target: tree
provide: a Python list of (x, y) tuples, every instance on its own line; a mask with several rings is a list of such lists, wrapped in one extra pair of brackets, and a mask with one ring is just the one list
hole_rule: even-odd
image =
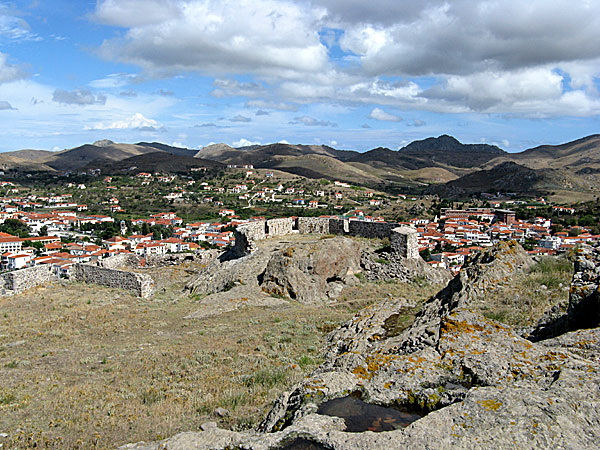
[(29, 237), (29, 230), (28, 226), (24, 223), (17, 219), (5, 219), (4, 223), (0, 224), (0, 232), (2, 232), (17, 236), (22, 238)]
[(42, 236), (47, 236), (48, 231), (48, 227), (45, 225), (41, 227), (40, 226), (39, 235)]

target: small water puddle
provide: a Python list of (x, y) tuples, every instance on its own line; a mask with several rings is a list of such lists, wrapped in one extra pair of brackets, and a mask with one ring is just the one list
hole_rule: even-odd
[(330, 400), (321, 404), (317, 412), (323, 415), (333, 416), (343, 418), (346, 424), (346, 431), (351, 432), (357, 432), (372, 431), (377, 432), (390, 431), (406, 427), (424, 416), (414, 412), (388, 407), (384, 407), (367, 403), (354, 396), (349, 396)]
[(326, 447), (319, 443), (302, 438), (298, 438), (288, 443), (284, 444), (285, 445), (277, 450), (331, 450), (327, 447)]

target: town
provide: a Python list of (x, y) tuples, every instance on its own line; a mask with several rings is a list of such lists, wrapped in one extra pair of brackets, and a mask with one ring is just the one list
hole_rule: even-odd
[(0, 184), (3, 194), (0, 200), (0, 250), (2, 271), (11, 271), (38, 265), (50, 265), (56, 276), (69, 278), (74, 264), (94, 261), (123, 253), (133, 253), (141, 257), (186, 252), (201, 252), (210, 248), (224, 249), (235, 244), (234, 228), (238, 225), (267, 218), (305, 216), (338, 218), (350, 221), (393, 222), (412, 227), (418, 232), (420, 255), (433, 267), (447, 268), (457, 274), (468, 255), (505, 240), (517, 240), (532, 255), (552, 255), (573, 249), (576, 245), (600, 240), (598, 224), (572, 206), (553, 205), (543, 198), (520, 200), (513, 195), (483, 194), (480, 199), (454, 207), (452, 202), (432, 196), (391, 194), (339, 181), (313, 180), (276, 171), (233, 165), (218, 173), (207, 168), (193, 168), (185, 175), (131, 171), (128, 175), (101, 176), (99, 169), (76, 173), (64, 173), (43, 184), (27, 175), (23, 180), (7, 177)]

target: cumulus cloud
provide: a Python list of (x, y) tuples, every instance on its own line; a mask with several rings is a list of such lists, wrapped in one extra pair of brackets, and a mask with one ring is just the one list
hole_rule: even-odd
[(136, 113), (125, 119), (108, 123), (97, 123), (91, 126), (84, 127), (87, 130), (119, 130), (134, 129), (142, 131), (156, 131), (165, 128), (155, 120), (147, 118), (140, 113)]
[(204, 124), (199, 124), (195, 125), (195, 127), (200, 128), (207, 128), (212, 127), (216, 127), (218, 126), (214, 123), (202, 123)]
[(302, 124), (306, 126), (332, 127), (337, 127), (338, 124), (330, 121), (320, 120), (314, 118), (306, 115), (305, 116), (295, 117), (294, 120), (289, 123), (292, 124)]
[(422, 120), (418, 119), (416, 119), (408, 123), (409, 126), (417, 127), (421, 127), (426, 125), (426, 122)]
[(8, 82), (20, 79), (25, 77), (25, 75), (20, 68), (12, 64), (8, 63), (8, 55), (0, 52), (0, 83)]
[(251, 122), (252, 119), (248, 117), (241, 115), (237, 115), (230, 119), (228, 119), (232, 122), (236, 122), (245, 123)]
[(363, 70), (373, 74), (396, 74), (418, 76), (434, 74), (462, 74), (493, 69), (498, 70), (509, 70), (551, 63), (583, 60), (600, 56), (600, 48), (594, 45), (600, 38), (600, 5), (596, 2), (583, 2), (574, 7), (572, 2), (564, 0), (530, 0), (527, 4), (514, 0), (499, 2), (487, 0), (449, 2), (441, 0), (424, 2), (417, 14), (396, 17), (397, 21), (375, 25), (369, 21), (358, 21), (349, 25), (340, 42), (343, 48), (359, 56)]
[(220, 98), (237, 96), (250, 97), (254, 97), (263, 95), (266, 93), (266, 89), (261, 84), (254, 82), (241, 82), (231, 79), (216, 79), (213, 84), (215, 88), (211, 93), (215, 97)]
[(258, 116), (263, 116), (271, 114), (267, 111), (263, 110), (259, 110), (257, 111), (256, 111), (255, 115)]
[[(105, 40), (99, 52), (109, 59), (134, 64), (151, 74), (160, 75), (196, 71), (217, 77), (212, 94), (219, 98), (240, 96), (249, 99), (245, 106), (265, 110), (294, 111), (298, 108), (289, 103), (334, 102), (359, 103), (448, 113), (485, 112), (524, 115), (593, 115), (597, 109), (600, 59), (600, 2), (556, 0), (505, 1), (487, 0), (424, 0), (419, 2), (342, 0), (168, 0), (98, 0), (94, 16), (97, 21), (125, 29), (121, 38)], [(227, 77), (243, 74), (256, 81), (239, 81)], [(327, 51), (334, 47), (342, 51), (343, 55)]]
[(105, 57), (139, 65), (150, 72), (169, 73), (176, 71), (198, 71), (206, 73), (261, 73), (270, 75), (277, 71), (282, 76), (321, 70), (327, 63), (327, 49), (319, 40), (317, 23), (324, 17), (325, 9), (289, 1), (267, 0), (162, 0), (99, 0), (93, 17), (103, 23), (128, 29), (124, 37), (104, 41), (99, 52)]
[(9, 102), (5, 101), (0, 101), (0, 110), (16, 110), (16, 108), (13, 108), (11, 104)]
[(104, 105), (106, 102), (106, 96), (101, 94), (94, 94), (90, 91), (86, 89), (78, 89), (71, 91), (60, 89), (56, 89), (53, 94), (53, 101), (64, 104), (71, 105), (77, 105), (81, 106), (88, 105)]
[(297, 111), (298, 108), (294, 105), (288, 103), (282, 102), (271, 101), (263, 100), (257, 99), (259, 100), (251, 100), (245, 103), (245, 108), (253, 108), (270, 109), (284, 111)]
[(375, 120), (382, 121), (399, 122), (403, 120), (401, 117), (387, 112), (379, 108), (374, 108), (371, 112), (368, 117)]
[(241, 138), (241, 139), (232, 143), (232, 147), (237, 148), (241, 147), (245, 147), (255, 145), (261, 145), (261, 142), (255, 141), (251, 141), (244, 138)]

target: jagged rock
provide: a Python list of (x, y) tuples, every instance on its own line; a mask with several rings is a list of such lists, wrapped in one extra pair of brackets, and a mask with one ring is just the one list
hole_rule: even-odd
[(345, 285), (356, 282), (354, 274), (360, 272), (360, 244), (352, 239), (341, 237), (337, 237), (330, 239), (326, 239), (307, 245), (291, 245), (271, 257), (266, 267), (263, 277), (262, 289), (268, 292), (285, 296), (303, 303), (317, 303), (325, 299), (332, 299), (337, 297)]
[(548, 311), (528, 337), (531, 340), (535, 341), (552, 338), (567, 332), (583, 328), (600, 327), (600, 248), (597, 243), (596, 246), (583, 245), (577, 249), (575, 261), (575, 272), (571, 283), (568, 307), (564, 309), (555, 307)]
[(422, 278), (434, 284), (438, 284), (447, 283), (452, 277), (451, 271), (444, 269), (434, 269), (421, 258), (404, 258), (392, 252), (383, 252), (377, 253), (369, 251), (363, 251), (361, 258), (361, 266), (364, 270), (365, 278), (370, 281), (387, 280), (394, 279), (403, 282), (409, 282), (419, 278)]
[[(410, 303), (401, 299), (386, 300), (366, 308), (329, 336), (325, 362), (308, 377), (280, 397), (257, 431), (238, 433), (211, 428), (200, 433), (184, 433), (162, 442), (133, 444), (122, 448), (141, 450), (165, 448), (173, 450), (242, 448), (261, 449), (276, 449), (298, 437), (315, 444), (315, 448), (348, 450), (404, 448), (419, 449), (479, 449), (596, 448), (600, 438), (600, 372), (599, 367), (600, 329), (582, 330), (543, 342), (533, 343), (523, 338), (508, 326), (485, 318), (477, 312), (477, 304), (485, 298), (485, 286), (492, 276), (501, 278), (532, 263), (517, 246), (508, 245), (482, 254), (443, 290), (426, 303), (413, 324), (407, 330), (396, 326), (395, 320)], [(351, 393), (359, 394), (365, 402), (390, 407), (404, 407), (423, 416), (405, 428), (383, 432), (348, 432), (342, 419), (318, 414), (319, 406), (329, 399), (344, 397)], [(573, 283), (594, 281), (597, 266), (586, 265)], [(587, 291), (584, 302), (597, 291)]]
[(344, 237), (335, 237), (330, 239), (298, 238), (280, 242), (264, 241), (258, 249), (251, 254), (238, 259), (222, 261), (218, 259), (208, 264), (187, 287), (190, 291), (201, 294), (211, 294), (229, 291), (237, 287), (244, 286), (245, 297), (273, 295), (306, 303), (316, 303), (337, 297), (344, 285), (357, 282), (353, 274), (360, 271), (359, 261), (360, 257), (360, 244), (355, 240)]

